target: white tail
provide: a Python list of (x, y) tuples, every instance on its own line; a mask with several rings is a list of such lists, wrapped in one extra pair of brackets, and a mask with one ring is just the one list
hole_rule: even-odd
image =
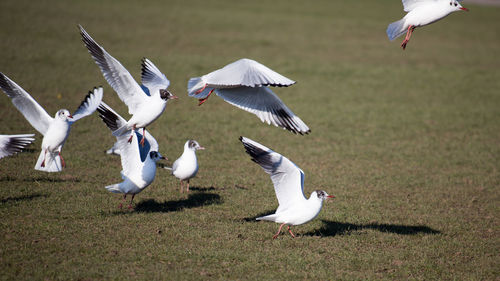
[(277, 217), (276, 214), (272, 214), (270, 215), (269, 215), (261, 217), (256, 218), (256, 220), (262, 220), (273, 221), (273, 222), (275, 221)]
[[(197, 77), (195, 78), (191, 78), (188, 82), (188, 95), (197, 98), (201, 99), (206, 97), (212, 88), (204, 88), (206, 84), (202, 79), (201, 77)], [(198, 93), (196, 92), (202, 89), (204, 89), (204, 90)]]
[(106, 186), (105, 188), (109, 191), (115, 193), (122, 193), (122, 192), (119, 187), (119, 184), (114, 184), (112, 185)]
[(406, 32), (405, 24), (405, 20), (404, 18), (400, 20), (392, 23), (390, 24), (389, 25), (386, 31), (388, 37), (391, 41), (400, 36)]
[[(58, 152), (52, 153), (48, 152), (46, 153), (42, 150), (35, 166), (35, 170), (37, 170), (47, 172), (58, 172), (62, 171), (62, 166), (61, 159)], [(40, 166), (45, 159), (44, 167)]]

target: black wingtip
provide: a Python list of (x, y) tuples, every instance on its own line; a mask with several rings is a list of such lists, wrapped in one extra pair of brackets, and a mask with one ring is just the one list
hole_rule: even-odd
[(243, 142), (243, 138), (244, 137), (240, 136), (239, 139), (242, 143)]

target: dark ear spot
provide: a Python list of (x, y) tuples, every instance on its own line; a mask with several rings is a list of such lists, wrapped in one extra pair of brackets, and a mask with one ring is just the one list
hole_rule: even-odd
[(165, 100), (168, 100), (169, 96), (171, 95), (170, 92), (169, 92), (165, 89), (160, 89), (160, 97)]
[(151, 151), (150, 154), (150, 158), (153, 159), (157, 156), (157, 152), (155, 151)]

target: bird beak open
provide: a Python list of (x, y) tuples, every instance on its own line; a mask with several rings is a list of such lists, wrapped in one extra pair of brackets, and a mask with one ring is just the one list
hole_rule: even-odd
[(460, 7), (460, 9), (468, 12), (470, 10), (464, 7)]

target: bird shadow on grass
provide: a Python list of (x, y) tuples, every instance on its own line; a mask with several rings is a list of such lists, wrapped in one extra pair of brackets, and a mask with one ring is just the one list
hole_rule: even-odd
[(24, 178), (20, 178), (14, 177), (8, 175), (6, 176), (0, 177), (0, 182), (15, 182), (19, 181), (26, 182), (80, 182), (80, 179), (77, 178), (73, 176), (66, 175), (62, 175), (58, 177), (42, 176), (28, 177)]
[(217, 189), (213, 186), (208, 187), (194, 186), (190, 186), (190, 191), (201, 191), (199, 192), (213, 191)]
[(146, 213), (159, 212), (169, 212), (180, 211), (184, 209), (194, 208), (207, 205), (217, 204), (221, 204), (223, 201), (221, 197), (218, 194), (201, 192), (199, 193), (194, 193), (189, 195), (187, 199), (175, 200), (162, 202), (158, 202), (154, 199), (150, 199), (139, 202), (135, 207), (135, 212), (142, 212)]
[(383, 232), (393, 233), (403, 235), (414, 235), (422, 233), (425, 234), (440, 234), (441, 232), (426, 226), (418, 226), (406, 225), (390, 224), (378, 223), (358, 224), (346, 223), (324, 220), (322, 220), (323, 226), (319, 229), (302, 234), (304, 236), (320, 236), (324, 237), (340, 235), (350, 235), (353, 231), (357, 231), (365, 229), (374, 229)]
[(0, 204), (4, 204), (12, 202), (16, 202), (27, 201), (35, 199), (41, 197), (45, 198), (46, 197), (49, 195), (40, 193), (34, 193), (36, 194), (23, 195), (21, 196), (9, 197), (2, 199), (0, 199)]

